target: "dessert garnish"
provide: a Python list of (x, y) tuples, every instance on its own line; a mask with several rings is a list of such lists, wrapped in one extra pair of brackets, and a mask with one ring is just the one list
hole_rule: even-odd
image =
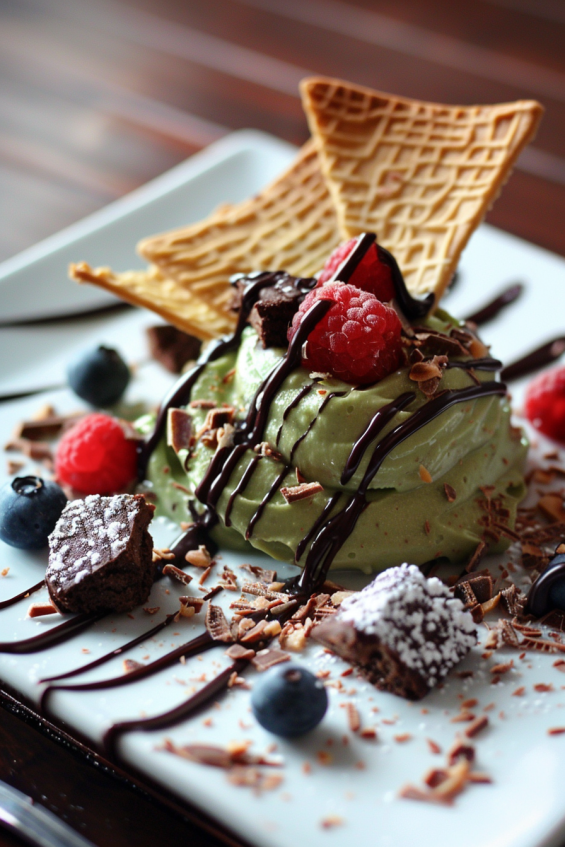
[(187, 363), (197, 360), (200, 354), (202, 343), (199, 338), (182, 331), (171, 325), (162, 324), (148, 327), (146, 332), (151, 356), (172, 373), (180, 374)]
[(417, 567), (404, 564), (387, 570), (361, 591), (344, 600), (340, 605), (338, 613), (315, 629), (313, 638), (356, 666), (365, 677), (379, 688), (412, 700), (421, 699), (465, 656), (476, 642), (477, 636), (472, 616), (438, 578), (427, 579)]
[(312, 78), (302, 82), (303, 102), (314, 138), (305, 144), (288, 170), (255, 197), (233, 206), (223, 206), (199, 223), (142, 240), (138, 250), (151, 264), (147, 270), (116, 274), (108, 268), (91, 269), (86, 263), (71, 266), (71, 278), (103, 287), (127, 301), (156, 311), (172, 324), (205, 340), (233, 330), (237, 321), (230, 310), (231, 292), (228, 278), (237, 273), (283, 268), (290, 274), (307, 277), (317, 273), (337, 244), (365, 231), (376, 231), (384, 248), (395, 254), (412, 296), (434, 292), (437, 301), (449, 283), (466, 242), (498, 194), (522, 148), (534, 135), (544, 109), (534, 100), (488, 106), (448, 106), (411, 100), (326, 78)]
[(305, 668), (298, 664), (285, 664), (281, 667), (274, 667), (264, 673), (255, 683), (251, 697), (251, 703), (254, 716), (263, 728), (276, 735), (288, 738), (294, 738), (312, 731), (322, 720), (327, 710), (328, 698), (326, 689), (321, 681)]
[(285, 271), (275, 273), (261, 272), (234, 275), (231, 279), (231, 284), (235, 287), (231, 307), (236, 314), (244, 308), (244, 299), (247, 289), (251, 286), (258, 291), (255, 302), (250, 311), (247, 320), (256, 331), (263, 347), (285, 347), (287, 343), (287, 335), (288, 327), (307, 293), (316, 286), (316, 279), (291, 276)]
[(93, 406), (102, 407), (108, 407), (113, 405), (121, 399), (130, 381), (131, 375), (129, 368), (119, 353), (114, 349), (101, 345), (85, 352), (67, 367), (67, 377), (70, 388), (80, 397)]
[(351, 273), (345, 273), (347, 261), (358, 244), (358, 238), (352, 238), (338, 246), (332, 253), (326, 262), (318, 278), (318, 285), (322, 285), (329, 281), (339, 280), (348, 282), (356, 287), (373, 294), (382, 302), (388, 302), (395, 297), (395, 290), (392, 278), (392, 271), (383, 259), (383, 249), (375, 243), (365, 252), (360, 262), (353, 268)]
[(0, 539), (12, 546), (22, 549), (40, 549), (46, 546), (48, 537), (53, 530), (67, 502), (67, 498), (61, 487), (54, 482), (34, 476), (26, 476), (13, 479), (0, 488)]
[(125, 612), (147, 601), (156, 573), (156, 567), (152, 555), (153, 542), (147, 528), (153, 516), (154, 506), (148, 504), (142, 495), (123, 494), (110, 497), (94, 495), (68, 503), (49, 538), (49, 562), (46, 574), (46, 582), (52, 600), (61, 611), (91, 614), (110, 611)]
[(340, 282), (328, 282), (309, 293), (301, 304), (288, 332), (288, 341), (292, 342), (303, 317), (314, 304), (321, 300), (330, 301), (334, 304), (309, 335), (303, 348), (302, 366), (311, 370), (327, 373), (352, 384), (365, 384), (374, 383), (396, 370), (401, 361), (401, 323), (395, 311), (383, 303), (371, 292)]
[(565, 366), (540, 373), (528, 386), (525, 401), (525, 413), (532, 424), (546, 435), (560, 442), (565, 444)]
[(523, 147), (533, 138), (544, 110), (535, 100), (484, 106), (450, 106), (407, 99), (335, 79), (316, 77), (302, 80), (300, 87), (310, 130), (317, 143), (320, 166), (333, 200), (342, 237), (352, 237), (364, 231), (376, 231), (382, 244), (395, 255), (412, 295), (433, 291), (438, 301), (453, 276), (461, 251), (499, 193)]
[(83, 494), (100, 494), (107, 495), (120, 492), (137, 478), (137, 445), (135, 435), (131, 427), (108, 415), (100, 413), (93, 413), (84, 417), (64, 434), (57, 448), (55, 467), (57, 479), (62, 483)]

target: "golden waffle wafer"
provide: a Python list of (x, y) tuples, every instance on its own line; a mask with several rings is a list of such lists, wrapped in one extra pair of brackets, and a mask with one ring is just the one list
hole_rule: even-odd
[(105, 267), (93, 269), (85, 262), (71, 265), (69, 271), (70, 277), (76, 281), (94, 284), (111, 292), (126, 302), (145, 307), (159, 314), (169, 322), (178, 328), (203, 340), (208, 340), (233, 331), (236, 320), (236, 316), (228, 312), (219, 312), (209, 307), (207, 303), (188, 292), (174, 281), (165, 278), (156, 266), (150, 266), (146, 271), (130, 271), (123, 273), (115, 273), (109, 268)]
[(141, 255), (160, 269), (164, 276), (176, 283), (185, 296), (195, 295), (220, 313), (225, 313), (231, 300), (230, 275), (255, 270), (275, 270), (284, 269), (297, 276), (310, 276), (321, 269), (331, 251), (341, 240), (334, 207), (320, 170), (314, 143), (307, 142), (289, 169), (255, 197), (234, 206), (220, 209), (202, 222), (143, 240), (137, 247)]
[(377, 232), (380, 243), (394, 254), (413, 295), (434, 291), (438, 301), (448, 284), (467, 241), (497, 196), (521, 150), (534, 135), (544, 109), (536, 101), (525, 101), (487, 106), (448, 106), (401, 98), (329, 78), (310, 78), (302, 81), (301, 92), (311, 131), (318, 144), (320, 165), (333, 199), (343, 237), (350, 237), (365, 231)]

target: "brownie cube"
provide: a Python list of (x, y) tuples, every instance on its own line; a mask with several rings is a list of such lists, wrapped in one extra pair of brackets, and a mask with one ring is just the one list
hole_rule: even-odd
[(364, 589), (343, 601), (337, 613), (314, 629), (312, 637), (358, 668), (367, 679), (379, 688), (411, 700), (421, 699), (464, 657), (475, 643), (477, 638), (472, 616), (437, 578), (426, 579), (416, 566), (405, 564), (382, 573)]
[(156, 574), (156, 565), (152, 560), (153, 541), (147, 529), (155, 508), (146, 502), (142, 495), (123, 494), (110, 497), (91, 495), (68, 503), (49, 538), (49, 561), (46, 574), (46, 583), (52, 600), (61, 611), (77, 613), (126, 612), (147, 600)]

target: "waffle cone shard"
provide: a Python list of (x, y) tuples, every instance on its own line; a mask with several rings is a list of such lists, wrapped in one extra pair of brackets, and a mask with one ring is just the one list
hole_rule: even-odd
[(341, 240), (334, 207), (320, 170), (315, 145), (310, 141), (301, 150), (289, 169), (256, 196), (234, 206), (223, 207), (201, 222), (143, 240), (137, 247), (141, 255), (158, 268), (165, 277), (173, 282), (185, 296), (193, 295), (204, 301), (219, 314), (226, 314), (232, 297), (229, 279), (232, 274), (257, 270), (273, 270), (284, 269), (297, 276), (309, 276), (320, 270), (330, 252)]
[(157, 267), (151, 265), (147, 270), (116, 273), (107, 267), (93, 268), (83, 262), (70, 265), (69, 274), (72, 280), (83, 283), (90, 283), (109, 291), (125, 301), (137, 306), (145, 307), (155, 312), (178, 328), (203, 340), (209, 340), (231, 332), (235, 326), (236, 318), (233, 313), (216, 311), (206, 303), (180, 287), (175, 281), (165, 278)]
[(448, 106), (401, 98), (344, 82), (325, 78), (308, 78), (301, 82), (302, 99), (312, 134), (317, 143), (321, 169), (334, 202), (342, 237), (349, 238), (365, 231), (377, 232), (380, 243), (395, 255), (412, 295), (419, 295), (433, 291), (438, 301), (449, 282), (467, 241), (496, 198), (521, 150), (533, 137), (543, 112), (541, 105), (533, 100), (488, 106)]

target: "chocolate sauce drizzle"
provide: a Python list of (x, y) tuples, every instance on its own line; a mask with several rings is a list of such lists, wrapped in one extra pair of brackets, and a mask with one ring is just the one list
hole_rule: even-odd
[[(147, 679), (156, 673), (169, 667), (183, 657), (187, 658), (197, 655), (214, 646), (218, 645), (219, 641), (214, 641), (207, 631), (145, 666), (140, 667), (119, 676), (91, 682), (80, 683), (48, 685), (43, 692), (40, 701), (40, 707), (43, 712), (47, 711), (48, 700), (52, 693), (57, 690), (78, 691), (97, 691), (122, 687), (140, 679)], [(115, 650), (107, 656), (103, 656), (105, 660), (113, 657)]]
[(7, 608), (15, 604), (21, 600), (28, 597), (33, 593), (39, 590), (45, 585), (45, 580), (40, 581), (29, 588), (14, 596), (4, 601), (0, 601), (0, 610)]
[(559, 359), (565, 351), (565, 336), (559, 336), (542, 345), (504, 368), (501, 373), (501, 378), (507, 382), (524, 377), (537, 370), (553, 363)]
[[(425, 317), (434, 305), (435, 297), (432, 292), (421, 300), (412, 297), (407, 288), (401, 271), (393, 255), (381, 245), (376, 245), (379, 260), (390, 268), (395, 292), (395, 298), (400, 309), (407, 318), (412, 319)], [(357, 238), (357, 242), (353, 249), (332, 276), (330, 281), (337, 280), (348, 283), (354, 272), (372, 245), (376, 243), (376, 235), (372, 233), (364, 233)]]
[(471, 322), (478, 326), (482, 326), (493, 319), (508, 306), (517, 300), (522, 294), (525, 286), (521, 283), (516, 283), (503, 290), (498, 296), (478, 310), (466, 318), (466, 321)]
[[(416, 410), (408, 419), (387, 433), (375, 446), (366, 471), (356, 493), (352, 495), (344, 508), (323, 523), (308, 552), (304, 569), (297, 583), (298, 587), (306, 593), (312, 593), (324, 582), (332, 562), (345, 540), (351, 535), (360, 516), (368, 504), (366, 495), (370, 484), (385, 459), (396, 446), (437, 417), (453, 405), (491, 395), (506, 395), (506, 386), (501, 382), (486, 382), (479, 385), (460, 389), (447, 390), (428, 401), (425, 405)], [(407, 407), (417, 396), (412, 392), (406, 392), (394, 401), (402, 409)], [(388, 421), (393, 417), (392, 409)], [(350, 467), (346, 466), (348, 472), (354, 463)], [(353, 462), (357, 460), (357, 452)]]
[(39, 680), (40, 683), (49, 683), (66, 679), (85, 673), (101, 665), (133, 648), (156, 635), (173, 622), (178, 615), (175, 613), (167, 615), (165, 619), (151, 629), (144, 632), (135, 638), (123, 645), (85, 665), (73, 669), (67, 672), (50, 677), (44, 678)]
[(224, 518), (224, 522), (227, 527), (231, 526), (231, 521), (230, 516), (236, 497), (243, 493), (247, 486), (260, 460), (261, 456), (254, 456), (251, 460), (248, 466), (237, 485), (230, 496), (226, 508)]
[(290, 413), (310, 392), (314, 388), (315, 382), (305, 385), (296, 395), (284, 410), (281, 423), (277, 432), (275, 443), (276, 447), (279, 445), (284, 425)]
[(500, 371), (503, 367), (502, 361), (489, 357), (483, 357), (475, 359), (458, 361), (450, 361), (446, 364), (447, 369), (457, 368), (467, 370), (478, 370), (492, 372)]
[[(192, 389), (208, 363), (212, 362), (234, 350), (238, 347), (250, 313), (263, 288), (276, 284), (281, 278), (281, 271), (275, 272), (258, 272), (244, 277), (250, 281), (244, 291), (235, 332), (230, 336), (219, 339), (208, 347), (193, 369), (181, 377), (166, 396), (160, 407), (153, 432), (146, 441), (141, 443), (138, 448), (138, 474), (140, 481), (145, 478), (148, 460), (158, 445), (165, 426), (169, 409), (185, 406), (189, 402)], [(312, 286), (312, 280), (290, 277), (282, 272), (288, 284), (304, 289), (305, 294)]]
[(340, 392), (330, 392), (324, 399), (320, 405), (318, 411), (303, 434), (299, 437), (291, 448), (290, 457), (290, 461), (292, 464), (296, 452), (301, 443), (303, 442), (310, 433), (324, 410), (333, 397), (344, 397), (349, 392), (343, 391)]
[(264, 496), (255, 512), (251, 518), (246, 529), (245, 535), (245, 539), (249, 540), (253, 532), (255, 526), (260, 519), (266, 506), (278, 491), (285, 477), (290, 470), (290, 466), (285, 465), (273, 482), (267, 493)]
[(103, 744), (106, 755), (111, 760), (117, 760), (117, 743), (120, 737), (127, 732), (136, 731), (150, 732), (169, 728), (186, 719), (191, 717), (207, 704), (213, 698), (225, 690), (233, 673), (239, 674), (248, 664), (248, 660), (240, 659), (230, 665), (204, 686), (195, 694), (178, 706), (162, 714), (149, 718), (142, 718), (112, 724), (105, 733), (103, 737)]
[(9, 642), (0, 642), (0, 653), (19, 655), (39, 652), (56, 645), (83, 631), (93, 623), (103, 618), (104, 614), (95, 615), (82, 614), (66, 620), (62, 623), (52, 627), (47, 631), (36, 636), (19, 641)]
[(239, 426), (234, 435), (234, 446), (217, 450), (200, 484), (196, 490), (196, 497), (206, 506), (211, 509), (215, 507), (239, 460), (246, 450), (254, 447), (261, 442), (268, 415), (272, 401), (286, 378), (301, 361), (302, 347), (312, 330), (331, 308), (333, 301), (319, 300), (307, 311), (284, 357), (277, 363), (258, 389), (252, 401), (245, 421)]

